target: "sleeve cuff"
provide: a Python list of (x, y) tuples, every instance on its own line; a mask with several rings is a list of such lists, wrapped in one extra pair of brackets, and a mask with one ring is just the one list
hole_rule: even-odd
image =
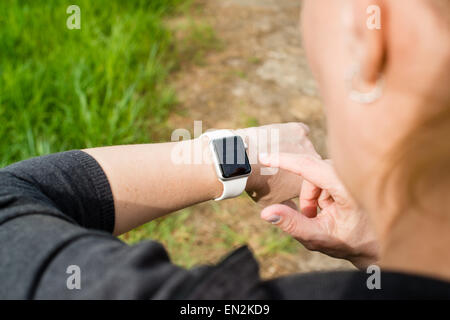
[(100, 165), (92, 156), (80, 150), (77, 150), (70, 152), (74, 160), (78, 161), (85, 170), (89, 178), (96, 193), (95, 198), (98, 199), (98, 207), (100, 211), (95, 216), (98, 220), (95, 224), (98, 228), (112, 233), (114, 231), (115, 221), (115, 212), (113, 194), (107, 177)]

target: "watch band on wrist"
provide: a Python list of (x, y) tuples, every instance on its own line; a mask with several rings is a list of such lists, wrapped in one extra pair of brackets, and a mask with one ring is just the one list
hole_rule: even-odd
[(226, 181), (220, 180), (221, 181), (223, 186), (223, 190), (222, 195), (218, 198), (217, 198), (213, 200), (218, 201), (237, 197), (242, 194), (245, 190), (248, 178), (248, 176), (244, 177)]
[[(231, 130), (217, 130), (204, 133), (201, 137), (204, 136), (208, 137), (210, 140), (209, 144), (211, 153), (213, 157), (215, 167), (217, 175), (223, 186), (223, 190), (222, 195), (214, 200), (218, 201), (236, 197), (240, 195), (245, 189), (248, 178), (250, 171), (244, 173), (235, 177), (229, 178), (224, 177), (223, 170), (213, 142), (215, 140), (219, 140), (228, 138), (237, 137), (243, 141), (241, 137), (237, 135)], [(246, 153), (245, 155), (245, 162), (244, 166), (249, 166), (251, 171), (251, 169)], [(244, 148), (243, 152), (245, 153), (245, 143), (242, 143), (242, 147)], [(234, 150), (235, 153), (239, 151)], [(222, 156), (225, 158), (225, 155)], [(233, 156), (234, 159), (234, 153)]]

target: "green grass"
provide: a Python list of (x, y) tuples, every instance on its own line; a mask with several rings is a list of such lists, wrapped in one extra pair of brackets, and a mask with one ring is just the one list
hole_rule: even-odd
[(184, 60), (190, 61), (197, 65), (202, 66), (206, 65), (205, 59), (206, 53), (215, 50), (217, 51), (223, 49), (224, 43), (216, 36), (215, 32), (209, 24), (201, 21), (193, 21), (191, 18), (186, 23), (178, 26), (177, 33), (182, 35), (179, 44), (179, 56)]
[(72, 1), (25, 0), (1, 0), (0, 7), (0, 166), (33, 156), (72, 149), (107, 145), (148, 142), (164, 124), (171, 107), (176, 101), (174, 93), (168, 84), (167, 76), (176, 64), (175, 44), (173, 32), (165, 27), (163, 19), (183, 6), (187, 2), (182, 0), (126, 0), (80, 0), (76, 2), (81, 10), (81, 30), (69, 30), (66, 26), (67, 15), (66, 10)]
[[(81, 8), (81, 30), (69, 30), (66, 26), (68, 6), (75, 3), (71, 1), (27, 0), (1, 0), (0, 8), (0, 167), (27, 158), (66, 150), (99, 146), (147, 142), (167, 139), (165, 132), (169, 130), (166, 121), (171, 108), (176, 102), (176, 96), (169, 83), (169, 74), (177, 69), (180, 61), (201, 62), (206, 51), (219, 45), (214, 32), (206, 23), (190, 20), (188, 11), (190, 0), (79, 0), (75, 2)], [(163, 241), (169, 252), (174, 252), (175, 262), (188, 267), (196, 263), (199, 258), (190, 255), (196, 233), (184, 224), (190, 210), (188, 209), (144, 225), (120, 237), (130, 244), (149, 238)], [(175, 13), (183, 13), (189, 23), (177, 28), (170, 28), (165, 20)]]
[[(81, 9), (81, 30), (70, 30), (66, 28), (67, 8), (74, 1), (54, 0), (0, 0), (0, 167), (29, 157), (78, 148), (167, 140), (167, 118), (176, 100), (175, 92), (170, 88), (169, 75), (185, 62), (204, 66), (206, 53), (211, 50), (220, 50), (224, 45), (207, 23), (191, 19), (187, 13), (191, 0), (79, 0), (75, 2)], [(198, 241), (208, 250), (229, 249), (248, 242), (252, 235), (247, 229), (239, 233), (224, 221), (212, 237), (197, 234), (189, 219), (192, 209), (185, 209), (170, 216), (152, 221), (120, 237), (128, 243), (134, 243), (150, 238), (163, 242), (176, 264), (189, 267), (203, 261), (204, 250), (199, 250)], [(261, 241), (259, 256), (280, 251), (291, 252), (296, 244), (276, 230), (269, 229)], [(182, 23), (174, 28), (165, 22), (167, 17), (183, 12)], [(257, 125), (257, 119), (248, 117), (248, 126)], [(218, 206), (213, 202), (211, 211), (220, 214)], [(235, 73), (242, 78), (245, 73)]]
[(160, 218), (145, 224), (119, 237), (129, 244), (134, 244), (144, 240), (148, 240), (150, 239), (157, 240), (163, 243), (170, 254), (173, 262), (177, 264), (188, 268), (193, 266), (198, 263), (199, 258), (193, 254), (196, 238), (194, 228), (186, 224), (187, 220), (192, 212), (191, 208), (188, 208), (172, 214), (166, 217)]

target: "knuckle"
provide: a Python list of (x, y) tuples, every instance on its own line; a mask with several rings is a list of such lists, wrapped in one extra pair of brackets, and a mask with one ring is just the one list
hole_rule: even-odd
[(291, 235), (295, 235), (298, 232), (297, 227), (298, 226), (296, 220), (294, 219), (287, 219), (287, 220), (284, 225), (283, 228), (285, 232)]
[(339, 205), (343, 207), (351, 207), (351, 201), (349, 197), (339, 188), (337, 188), (334, 192), (333, 197), (334, 201)]

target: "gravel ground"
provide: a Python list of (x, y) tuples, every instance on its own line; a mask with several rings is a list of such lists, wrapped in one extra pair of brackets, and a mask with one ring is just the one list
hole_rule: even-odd
[[(199, 4), (200, 10), (195, 11), (194, 20), (210, 24), (223, 45), (223, 49), (208, 51), (202, 64), (183, 63), (181, 69), (175, 76), (173, 81), (180, 101), (177, 111), (170, 118), (169, 125), (175, 128), (185, 128), (192, 130), (194, 120), (203, 120), (203, 130), (211, 128), (236, 128), (280, 122), (303, 121), (311, 127), (310, 137), (321, 155), (326, 157), (324, 118), (315, 83), (308, 69), (301, 43), (299, 28), (300, 1), (291, 0), (208, 0)], [(200, 263), (216, 262), (231, 248), (246, 242), (253, 249), (261, 265), (261, 275), (266, 278), (298, 272), (353, 268), (348, 262), (331, 258), (316, 252), (309, 251), (299, 244), (290, 245), (290, 250), (266, 250), (267, 245), (264, 241), (270, 231), (273, 237), (274, 227), (260, 220), (259, 213), (261, 209), (244, 196), (237, 199), (216, 203), (207, 203), (193, 207), (188, 223), (195, 228), (198, 241), (194, 254), (200, 256)], [(231, 244), (221, 246), (218, 242), (223, 241), (223, 226), (238, 235), (243, 235), (240, 240), (231, 239)]]

